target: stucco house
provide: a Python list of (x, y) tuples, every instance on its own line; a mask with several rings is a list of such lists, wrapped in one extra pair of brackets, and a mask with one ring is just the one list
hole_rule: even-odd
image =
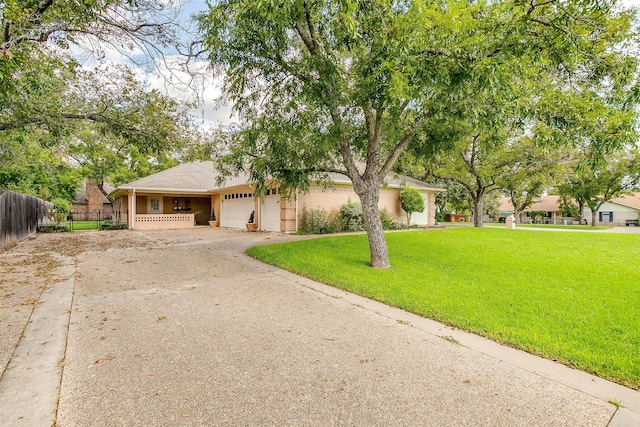
[[(186, 228), (207, 224), (212, 208), (221, 227), (244, 229), (252, 211), (259, 230), (282, 232), (296, 232), (304, 209), (323, 209), (328, 212), (339, 209), (345, 202), (359, 200), (349, 179), (338, 174), (331, 177), (333, 182), (332, 188), (326, 188), (322, 185), (312, 185), (308, 193), (299, 193), (287, 200), (275, 184), (261, 197), (256, 197), (255, 188), (246, 176), (228, 177), (219, 185), (219, 175), (212, 161), (198, 161), (186, 163), (120, 186), (109, 195), (114, 201), (114, 210), (127, 213), (127, 222), (130, 229)], [(411, 223), (424, 226), (435, 225), (435, 194), (442, 189), (409, 177), (390, 174), (381, 188), (379, 206), (396, 216), (398, 222), (402, 222), (406, 217), (400, 206), (399, 195), (403, 185), (417, 189), (425, 200), (425, 212), (412, 214)]]

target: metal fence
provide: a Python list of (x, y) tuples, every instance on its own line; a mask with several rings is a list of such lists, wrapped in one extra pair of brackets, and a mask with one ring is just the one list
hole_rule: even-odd
[(99, 229), (108, 228), (113, 225), (127, 225), (127, 211), (115, 211), (111, 209), (106, 209), (102, 210), (73, 210), (66, 216), (71, 230), (78, 229)]
[(24, 238), (37, 231), (37, 226), (49, 223), (49, 212), (53, 208), (53, 204), (33, 196), (17, 193), (10, 191), (0, 191), (0, 248)]

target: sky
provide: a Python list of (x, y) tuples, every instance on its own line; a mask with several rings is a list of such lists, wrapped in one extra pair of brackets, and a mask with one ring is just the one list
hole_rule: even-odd
[[(200, 90), (196, 91), (181, 82), (188, 82), (191, 77), (188, 73), (181, 71), (178, 65), (180, 60), (174, 52), (168, 51), (161, 60), (157, 57), (153, 67), (144, 64), (140, 66), (132, 65), (138, 78), (151, 89), (156, 89), (169, 96), (181, 101), (198, 101), (198, 107), (191, 110), (195, 122), (202, 128), (212, 128), (237, 122), (237, 118), (232, 116), (231, 106), (220, 105), (217, 101), (221, 95), (221, 79), (214, 79), (212, 71), (207, 68), (206, 58), (192, 63), (201, 73)], [(142, 51), (121, 52), (114, 49), (105, 48), (103, 57), (97, 62), (91, 57), (85, 58), (84, 67), (93, 68), (112, 63), (126, 63), (132, 66), (130, 58), (142, 55)], [(179, 16), (181, 23), (185, 26), (192, 25), (191, 16), (206, 9), (206, 2), (202, 0), (164, 0), (167, 4), (179, 7)], [(631, 6), (640, 8), (640, 0), (621, 0), (622, 6)]]
[[(198, 71), (199, 84), (188, 84), (194, 78), (188, 73), (181, 70), (180, 63), (184, 59), (176, 54), (175, 49), (168, 48), (163, 55), (155, 58), (148, 58), (140, 48), (124, 50), (101, 44), (97, 47), (101, 54), (90, 53), (81, 45), (90, 46), (95, 53), (96, 41), (85, 41), (80, 44), (72, 47), (72, 51), (86, 69), (104, 68), (112, 64), (125, 64), (134, 70), (136, 77), (150, 89), (156, 89), (168, 96), (181, 101), (190, 102), (197, 102), (198, 106), (190, 110), (196, 124), (203, 128), (211, 128), (221, 125), (226, 125), (238, 121), (232, 115), (230, 106), (220, 106), (217, 101), (221, 95), (221, 80), (214, 78), (205, 58), (190, 63), (191, 68)], [(185, 1), (175, 0), (165, 0), (169, 6), (173, 3), (178, 5), (180, 13), (179, 17), (181, 25), (185, 27), (193, 26), (192, 16), (198, 12), (206, 10), (206, 4), (204, 0), (189, 0)]]

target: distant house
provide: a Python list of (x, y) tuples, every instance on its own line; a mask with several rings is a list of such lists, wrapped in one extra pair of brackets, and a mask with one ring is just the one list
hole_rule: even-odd
[[(638, 220), (640, 216), (640, 192), (615, 198), (608, 202), (604, 203), (598, 212), (598, 224), (619, 226), (634, 225), (638, 225)], [(562, 216), (562, 212), (559, 201), (559, 196), (555, 195), (544, 195), (537, 199), (530, 207), (519, 213), (520, 217), (520, 223), (529, 223), (533, 221), (531, 217), (531, 212), (535, 211), (548, 213), (543, 222), (554, 224), (560, 224), (566, 221), (572, 221), (579, 218), (566, 218)], [(515, 211), (509, 197), (503, 197), (500, 201), (500, 209), (502, 217), (510, 215)], [(591, 211), (588, 207), (584, 208), (583, 216), (590, 224)]]
[[(602, 224), (622, 226), (629, 225), (639, 225), (638, 222), (640, 215), (640, 192), (630, 194), (615, 198), (610, 201), (603, 204), (598, 212), (598, 223)], [(585, 208), (584, 217), (590, 220), (591, 216), (591, 209)]]
[[(531, 212), (546, 212), (545, 222), (546, 221), (553, 224), (560, 223), (568, 219), (563, 217), (559, 202), (559, 196), (553, 195), (544, 195), (535, 199), (532, 205), (519, 213), (518, 223), (530, 223), (534, 221), (534, 218), (531, 218)], [(510, 197), (502, 197), (500, 200), (500, 211), (501, 217), (505, 217), (514, 213), (514, 208), (512, 203)]]
[[(71, 208), (71, 213), (79, 219), (96, 219), (99, 211), (101, 219), (111, 217), (113, 208), (109, 200), (100, 190), (97, 185), (86, 179), (80, 188), (76, 193)], [(108, 184), (104, 184), (104, 190), (108, 193), (114, 190), (114, 187)]]
[[(221, 227), (244, 229), (252, 213), (259, 229), (264, 231), (291, 232), (297, 231), (304, 209), (338, 210), (346, 202), (359, 200), (349, 179), (337, 174), (332, 176), (333, 186), (326, 189), (321, 185), (312, 185), (308, 193), (299, 193), (289, 199), (285, 198), (277, 184), (273, 184), (262, 197), (256, 197), (255, 188), (246, 176), (227, 177), (221, 185), (218, 181), (219, 176), (213, 162), (198, 161), (186, 163), (120, 186), (109, 195), (114, 199), (115, 209), (127, 213), (129, 229), (184, 228), (207, 224), (212, 208)], [(409, 177), (390, 174), (380, 190), (379, 208), (388, 210), (399, 222), (407, 217), (400, 207), (399, 194), (403, 184), (419, 190), (425, 201), (425, 212), (412, 214), (411, 223), (426, 226), (435, 224), (435, 194), (441, 189)]]

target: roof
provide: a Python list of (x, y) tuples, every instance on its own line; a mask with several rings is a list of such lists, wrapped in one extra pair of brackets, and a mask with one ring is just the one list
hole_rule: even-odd
[[(233, 177), (225, 177), (222, 185), (218, 184), (220, 175), (217, 171), (213, 161), (195, 161), (181, 164), (174, 167), (120, 186), (111, 194), (116, 195), (124, 190), (181, 192), (188, 193), (209, 193), (215, 190), (249, 184), (248, 176), (243, 174)], [(444, 190), (413, 178), (392, 173), (388, 175), (385, 184), (391, 187), (398, 187), (405, 185), (420, 189), (426, 189), (436, 191)], [(329, 176), (334, 183), (351, 185), (351, 181), (345, 176), (331, 172)]]
[[(560, 211), (559, 196), (555, 195), (542, 196), (541, 200), (534, 202), (531, 206), (524, 210), (525, 212), (530, 211), (542, 211), (551, 212)], [(633, 209), (640, 210), (640, 192), (636, 192), (626, 195), (625, 195), (611, 199), (609, 202), (612, 203), (628, 207)], [(500, 199), (500, 211), (504, 213), (510, 213), (514, 211), (509, 197), (504, 197)]]
[(640, 192), (633, 193), (612, 199), (610, 202), (618, 204), (635, 209), (640, 210)]
[[(560, 210), (559, 203), (559, 196), (555, 195), (546, 195), (534, 200), (534, 203), (529, 207), (524, 210), (525, 212), (532, 211), (536, 211), (555, 212)], [(502, 197), (500, 200), (500, 211), (504, 213), (510, 213), (514, 211), (514, 208), (511, 202), (510, 197)]]
[(120, 185), (118, 189), (128, 190), (132, 189), (141, 190), (182, 190), (194, 192), (206, 192), (210, 189), (216, 186), (216, 182), (217, 174), (214, 167), (214, 163), (210, 161), (198, 161), (192, 162), (184, 163), (126, 184)]
[[(443, 188), (432, 185), (420, 180), (407, 176), (391, 172), (386, 177), (383, 183), (384, 186), (395, 188), (406, 186), (413, 188), (436, 191), (445, 191)], [(329, 173), (328, 175), (332, 182), (339, 184), (345, 184), (352, 185), (352, 181), (347, 176), (336, 173)]]

